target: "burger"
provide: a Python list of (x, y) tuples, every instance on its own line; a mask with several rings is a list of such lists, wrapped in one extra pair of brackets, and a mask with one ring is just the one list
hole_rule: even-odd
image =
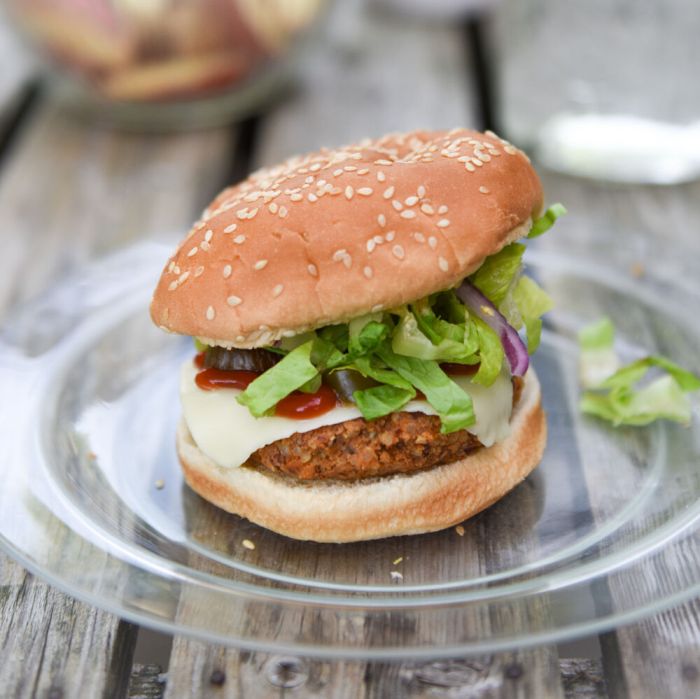
[(180, 387), (183, 415), (177, 434), (177, 449), (188, 486), (211, 503), (285, 536), (322, 542), (345, 542), (434, 531), (454, 525), (488, 507), (521, 482), (539, 464), (547, 436), (537, 377), (528, 363), (540, 340), (541, 315), (552, 307), (548, 295), (523, 272), (523, 239), (544, 233), (563, 210), (558, 204), (544, 212), (541, 183), (525, 154), (493, 133), (456, 130), (394, 134), (336, 149), (324, 149), (260, 170), (216, 197), (166, 264), (152, 299), (151, 316), (163, 330), (194, 336), (198, 352), (181, 367)]

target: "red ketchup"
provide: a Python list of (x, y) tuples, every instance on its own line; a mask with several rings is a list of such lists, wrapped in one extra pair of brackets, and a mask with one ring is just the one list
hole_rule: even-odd
[(322, 385), (317, 392), (309, 394), (296, 391), (279, 401), (275, 408), (275, 416), (295, 419), (308, 419), (320, 416), (328, 412), (336, 406), (338, 402), (335, 392), (328, 386)]
[[(336, 394), (330, 387), (323, 385), (318, 391), (310, 394), (296, 391), (279, 401), (275, 408), (275, 416), (293, 419), (310, 419), (327, 413), (337, 405), (338, 401)], [(201, 390), (212, 390), (224, 388), (233, 388), (241, 390), (245, 390), (260, 374), (256, 372), (241, 370), (222, 370), (214, 368), (208, 368), (196, 373), (195, 382)], [(203, 368), (203, 353), (195, 357), (195, 365)]]
[(197, 373), (195, 380), (198, 387), (204, 390), (210, 390), (222, 388), (232, 388), (244, 390), (260, 375), (256, 372), (240, 370), (224, 370), (213, 368), (208, 368)]

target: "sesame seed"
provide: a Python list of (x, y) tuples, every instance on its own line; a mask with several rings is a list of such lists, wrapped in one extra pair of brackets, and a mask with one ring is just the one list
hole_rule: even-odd
[(275, 202), (273, 202), (268, 205), (268, 209), (270, 213), (275, 214), (277, 213), (279, 207), (278, 206)]
[(288, 212), (287, 208), (285, 206), (281, 206), (278, 214), (280, 218), (284, 218), (287, 216)]
[(449, 226), (451, 222), (447, 219), (441, 219), (436, 225), (440, 228), (445, 228)]
[(317, 268), (314, 264), (310, 264), (307, 266), (307, 270), (310, 275), (316, 277), (318, 276), (318, 272)]
[(239, 245), (244, 243), (246, 239), (245, 235), (241, 234), (240, 234), (233, 239), (234, 243)]
[(242, 220), (247, 218), (247, 210), (243, 209), (236, 212), (236, 214), (237, 218)]
[(237, 224), (233, 223), (225, 227), (223, 232), (228, 234), (234, 232), (237, 228)]
[(378, 223), (381, 227), (385, 227), (386, 225), (386, 218), (384, 214), (379, 214), (377, 218)]
[(424, 185), (420, 185), (417, 189), (417, 195), (421, 198), (423, 198), (426, 194), (426, 189)]
[(383, 192), (383, 195), (384, 199), (391, 199), (393, 196), (395, 191), (395, 187), (393, 185), (389, 187)]
[(337, 177), (343, 174), (343, 170), (340, 168), (335, 170), (334, 169), (333, 176), (336, 177)]
[(168, 287), (168, 291), (173, 291), (177, 289), (178, 285), (178, 284), (177, 280), (175, 280), (170, 283)]
[(310, 171), (314, 172), (320, 170), (321, 166), (321, 164), (319, 163), (313, 163), (309, 168)]
[(398, 200), (392, 200), (392, 204), (393, 208), (397, 211), (401, 211), (403, 208), (403, 204)]
[(489, 194), (490, 192), (490, 191), (487, 187), (483, 186), (480, 186), (479, 188), (479, 192), (485, 194)]
[(162, 490), (165, 486), (165, 482), (163, 479), (159, 479), (154, 482), (155, 489)]
[(204, 268), (203, 266), (199, 266), (195, 269), (194, 273), (194, 277), (196, 278), (200, 276), (204, 272)]
[(253, 550), (256, 548), (254, 543), (248, 539), (243, 539), (242, 544), (245, 548), (249, 550)]
[(369, 187), (363, 187), (357, 189), (358, 194), (362, 195), (363, 196), (369, 196), (373, 193), (373, 189)]
[(437, 245), (437, 238), (434, 236), (430, 236), (428, 239), (428, 243), (431, 249), (436, 249)]
[(190, 257), (194, 256), (198, 251), (199, 247), (195, 246), (187, 253), (187, 256)]
[(366, 278), (370, 279), (373, 275), (373, 271), (371, 267), (367, 266), (366, 265), (363, 269), (363, 273)]
[(491, 156), (485, 153), (478, 153), (477, 156), (482, 162), (488, 162), (491, 160)]
[(415, 232), (414, 235), (415, 240), (420, 243), (425, 243), (425, 237), (422, 233), (418, 232)]
[(472, 164), (478, 166), (476, 167), (481, 167), (483, 166), (483, 162), (477, 158), (475, 157), (474, 156), (471, 160)]
[(352, 165), (346, 165), (348, 166), (344, 166), (344, 170), (348, 172), (352, 172), (357, 170), (357, 167)]
[(181, 272), (181, 270), (179, 266), (177, 265), (175, 265), (173, 269), (173, 273), (179, 275)]
[(353, 196), (354, 191), (352, 186), (348, 185), (345, 189), (345, 197), (349, 200), (351, 200)]
[(462, 538), (465, 534), (465, 529), (463, 525), (457, 525), (455, 528), (455, 532)]
[(232, 268), (230, 264), (228, 264), (224, 266), (223, 271), (223, 276), (224, 278), (228, 278), (230, 277), (232, 272)]
[(213, 320), (215, 317), (215, 311), (213, 307), (209, 305), (206, 311), (206, 316), (207, 320)]
[(306, 184), (310, 184), (314, 182), (314, 177), (310, 175), (311, 176), (309, 176), (305, 178), (305, 182)]
[(272, 294), (274, 298), (275, 298), (279, 297), (285, 287), (281, 284), (277, 284), (273, 289)]
[(292, 193), (290, 196), (290, 200), (295, 202), (300, 201), (304, 198), (303, 197), (300, 193)]
[(317, 201), (318, 201), (318, 196), (317, 196), (313, 193), (309, 193), (307, 196), (308, 201), (313, 203)]
[(352, 259), (350, 255), (346, 255), (342, 260), (343, 265), (348, 269), (350, 269), (352, 265)]
[(357, 173), (359, 175), (365, 175), (369, 173), (369, 169), (365, 168), (358, 170)]
[(465, 165), (465, 169), (470, 172), (475, 172), (475, 168), (473, 164), (471, 162), (467, 162)]
[(446, 205), (442, 205), (437, 209), (438, 214), (444, 214), (448, 212), (448, 208)]
[(205, 222), (203, 221), (199, 221), (194, 224), (194, 228), (197, 230), (201, 230), (205, 226)]
[(230, 295), (232, 296), (227, 297), (226, 301), (229, 306), (234, 307), (238, 305), (243, 301), (240, 297), (234, 295)]
[(254, 270), (258, 271), (263, 269), (268, 263), (268, 260), (264, 259), (262, 259), (257, 261), (254, 265)]
[(440, 256), (438, 259), (438, 265), (440, 269), (444, 272), (447, 272), (449, 268), (449, 264), (448, 262), (444, 257)]
[(405, 255), (404, 248), (400, 245), (396, 245), (392, 247), (392, 252), (395, 257), (399, 259), (404, 259)]
[(389, 166), (393, 164), (392, 161), (391, 161), (384, 159), (380, 159), (376, 161), (375, 160), (375, 164), (383, 165), (387, 165)]
[(415, 211), (409, 210), (405, 210), (400, 213), (402, 218), (407, 219), (412, 219), (416, 217), (416, 215)]
[(373, 239), (377, 245), (381, 245), (384, 241), (384, 240), (383, 236), (379, 235), (375, 235)]
[(343, 259), (347, 254), (347, 250), (343, 249), (338, 249), (333, 253), (332, 258), (333, 261), (337, 262)]
[(418, 201), (418, 197), (416, 196), (411, 196), (405, 199), (405, 204), (408, 206), (414, 206)]
[(210, 228), (209, 230), (207, 230), (205, 234), (204, 239), (206, 242), (210, 242), (213, 236), (213, 232)]
[(171, 260), (168, 266), (168, 271), (170, 274), (173, 270), (175, 264), (173, 260)]
[(377, 180), (380, 182), (385, 182), (386, 180), (386, 176), (384, 172), (382, 171), (378, 171), (376, 175)]
[(517, 154), (517, 149), (512, 146), (511, 144), (508, 144), (504, 146), (503, 150), (508, 154), (513, 155)]
[(430, 204), (424, 203), (420, 207), (422, 212), (428, 215), (433, 215), (435, 212), (433, 208)]
[(368, 254), (369, 253), (373, 252), (376, 246), (376, 241), (372, 238), (371, 238), (367, 241), (366, 246)]
[(385, 239), (388, 243), (389, 242), (393, 241), (395, 236), (395, 231), (390, 231), (386, 233)]

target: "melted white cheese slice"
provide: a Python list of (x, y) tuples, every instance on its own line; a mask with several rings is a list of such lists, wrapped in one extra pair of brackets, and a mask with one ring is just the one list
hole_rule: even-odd
[[(322, 416), (305, 420), (271, 417), (256, 418), (234, 398), (241, 391), (234, 389), (201, 390), (194, 382), (198, 369), (189, 359), (181, 368), (180, 394), (185, 420), (194, 440), (203, 453), (220, 465), (229, 468), (240, 466), (257, 450), (275, 441), (303, 432), (361, 417), (359, 410), (353, 407), (337, 407)], [(509, 435), (513, 390), (509, 374), (504, 371), (488, 389), (470, 382), (468, 376), (455, 376), (451, 378), (472, 397), (477, 422), (468, 429), (487, 447)], [(412, 401), (403, 407), (404, 411), (436, 414), (427, 401)]]

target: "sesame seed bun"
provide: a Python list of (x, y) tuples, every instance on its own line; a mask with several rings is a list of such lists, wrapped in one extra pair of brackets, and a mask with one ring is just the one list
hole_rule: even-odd
[(524, 234), (542, 207), (542, 190), (538, 177), (523, 153), (496, 136), (463, 129), (395, 134), (334, 150), (321, 150), (254, 173), (245, 181), (222, 192), (205, 211), (163, 270), (150, 310), (155, 323), (167, 330), (199, 337), (210, 344), (244, 348), (268, 345), (280, 338), (379, 310), (394, 307), (457, 284), (480, 265), (483, 259)]
[(177, 447), (187, 483), (197, 493), (222, 509), (242, 516), (270, 530), (297, 539), (339, 543), (437, 531), (458, 523), (487, 508), (516, 486), (534, 469), (541, 459), (546, 440), (546, 423), (540, 400), (540, 386), (531, 368), (526, 375), (522, 395), (512, 415), (510, 436), (491, 447), (479, 449), (459, 461), (407, 475), (403, 474), (357, 482), (323, 481), (300, 481), (249, 468), (222, 468), (202, 453), (193, 441), (184, 421), (179, 425)]

